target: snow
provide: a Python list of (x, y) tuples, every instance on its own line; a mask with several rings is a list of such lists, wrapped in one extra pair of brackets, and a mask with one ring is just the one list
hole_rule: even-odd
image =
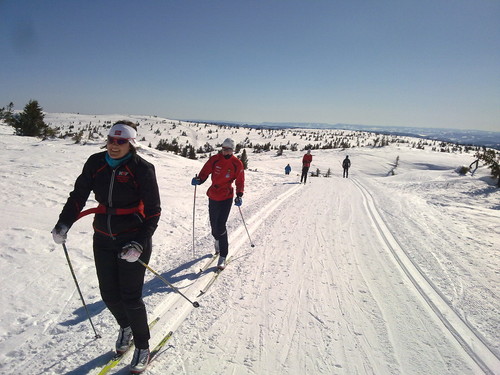
[[(141, 155), (156, 165), (163, 211), (154, 240), (153, 256), (149, 265), (200, 307), (196, 308), (148, 271), (143, 294), (150, 318), (161, 317), (152, 331), (151, 346), (170, 330), (175, 333), (147, 370), (147, 374), (500, 374), (499, 258), (500, 240), (500, 192), (484, 166), (473, 175), (460, 176), (454, 169), (474, 161), (473, 153), (450, 153), (410, 147), (411, 139), (380, 148), (369, 147), (373, 134), (353, 131), (281, 130), (267, 131), (200, 125), (147, 116), (46, 114), (46, 122), (64, 129), (84, 129), (86, 144), (76, 144), (70, 138), (46, 140), (14, 136), (11, 128), (0, 124), (1, 253), (0, 374), (97, 374), (111, 357), (117, 333), (115, 322), (100, 299), (91, 250), (91, 217), (85, 217), (72, 227), (67, 243), (69, 255), (96, 330), (103, 337), (96, 340), (60, 246), (53, 243), (50, 232), (87, 157), (101, 150), (109, 123), (126, 117), (140, 122)], [(241, 211), (234, 205), (228, 222), (231, 262), (207, 293), (200, 296), (200, 291), (210, 280), (214, 272), (199, 273), (213, 249), (205, 192), (209, 184), (197, 187), (196, 196), (190, 181), (207, 159), (191, 160), (152, 148), (161, 139), (187, 141), (198, 148), (208, 142), (217, 145), (227, 136), (260, 144), (298, 144), (299, 151), (285, 150), (281, 157), (273, 151), (256, 154), (248, 147), (249, 166)], [(314, 150), (311, 171), (331, 169), (332, 177), (309, 177), (307, 185), (298, 184), (304, 145), (326, 141), (338, 135), (354, 141), (352, 149)], [(340, 163), (347, 153), (352, 161), (349, 179), (342, 179)], [(113, 372), (127, 373), (128, 356)], [(289, 162), (293, 173), (285, 177), (284, 168)], [(99, 129), (89, 138), (88, 125)], [(91, 199), (86, 207), (96, 206)]]

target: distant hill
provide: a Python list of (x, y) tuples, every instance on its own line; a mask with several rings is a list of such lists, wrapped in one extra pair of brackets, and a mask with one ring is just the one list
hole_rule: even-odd
[(376, 133), (415, 137), (460, 144), (465, 145), (484, 146), (500, 150), (500, 132), (476, 130), (447, 129), (443, 128), (401, 127), (395, 126), (371, 125), (343, 124), (311, 123), (287, 123), (273, 122), (251, 123), (231, 122), (217, 121), (216, 124), (245, 126), (269, 129), (300, 128), (305, 129), (340, 129), (358, 131), (376, 132)]

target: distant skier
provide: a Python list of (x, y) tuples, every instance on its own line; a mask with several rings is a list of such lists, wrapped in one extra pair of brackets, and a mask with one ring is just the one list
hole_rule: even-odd
[(311, 152), (309, 149), (306, 154), (303, 156), (302, 161), (302, 172), (301, 179), (300, 183), (304, 182), (304, 184), (306, 184), (307, 176), (310, 165), (312, 161), (312, 157)]
[(226, 258), (228, 254), (228, 237), (226, 224), (231, 208), (234, 193), (234, 189), (231, 183), (235, 182), (236, 188), (236, 197), (233, 203), (237, 206), (241, 206), (244, 189), (244, 168), (243, 164), (237, 157), (233, 155), (233, 150), (235, 145), (233, 139), (227, 138), (222, 145), (222, 150), (207, 161), (197, 176), (193, 178), (191, 183), (193, 186), (203, 184), (211, 174), (212, 183), (206, 193), (209, 198), (209, 215), (212, 233), (215, 240), (215, 250), (220, 254), (218, 262), (218, 269), (224, 269)]
[(342, 164), (343, 168), (343, 178), (348, 178), (348, 171), (351, 165), (351, 161), (350, 161), (348, 156), (347, 155), (345, 159), (344, 159)]
[(291, 167), (288, 163), (287, 166), (285, 168), (285, 174), (288, 175), (289, 175), (291, 171)]

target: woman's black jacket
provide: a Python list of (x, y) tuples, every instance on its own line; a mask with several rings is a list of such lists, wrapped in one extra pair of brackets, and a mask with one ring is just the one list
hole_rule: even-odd
[[(113, 170), (105, 160), (106, 151), (91, 155), (84, 165), (82, 173), (77, 179), (74, 187), (59, 217), (59, 223), (64, 224), (71, 227), (78, 218), (85, 205), (91, 191), (95, 193), (95, 198), (105, 213), (96, 213), (94, 218), (93, 225), (95, 232), (111, 238), (117, 238), (126, 233), (128, 238), (132, 238), (144, 246), (146, 239), (152, 236), (157, 227), (161, 211), (159, 192), (154, 166), (134, 153), (131, 158)], [(123, 209), (129, 209), (125, 215)], [(128, 213), (136, 208), (136, 212)]]

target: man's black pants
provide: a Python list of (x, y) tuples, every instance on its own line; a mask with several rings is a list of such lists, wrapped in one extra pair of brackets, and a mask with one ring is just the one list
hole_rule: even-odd
[(219, 241), (219, 248), (221, 257), (227, 257), (228, 253), (228, 237), (227, 233), (226, 224), (231, 208), (232, 204), (232, 198), (226, 200), (220, 201), (216, 201), (209, 198), (209, 214), (211, 226), (212, 234), (215, 239)]

